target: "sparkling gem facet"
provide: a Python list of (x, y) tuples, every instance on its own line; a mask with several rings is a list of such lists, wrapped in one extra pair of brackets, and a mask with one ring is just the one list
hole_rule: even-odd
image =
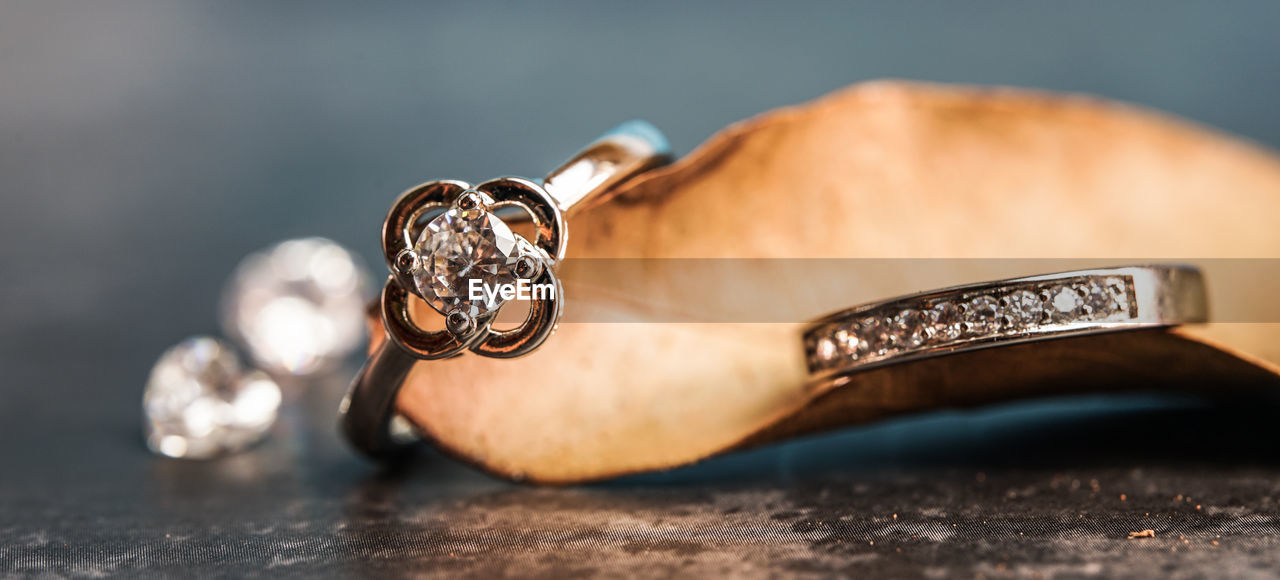
[(1043, 320), (1044, 303), (1036, 293), (1028, 290), (1019, 290), (1011, 293), (1007, 298), (1008, 304), (1006, 314), (1015, 327), (1022, 328), (1038, 324)]
[(1072, 321), (1077, 317), (1080, 309), (1083, 305), (1083, 300), (1076, 290), (1068, 286), (1060, 285), (1049, 290), (1049, 309), (1055, 320), (1066, 321)]
[(414, 249), (423, 259), (422, 267), (415, 271), (413, 277), (419, 292), (441, 312), (447, 312), (459, 307), (465, 308), (471, 316), (480, 316), (497, 310), (505, 301), (496, 291), (478, 300), (470, 300), (470, 280), (478, 279), (482, 285), (494, 289), (517, 282), (516, 270), (519, 260), (517, 237), (502, 220), (481, 208), (467, 209), (452, 208), (431, 220), (421, 233)]
[(815, 352), (819, 362), (824, 363), (829, 362), (833, 360), (837, 351), (837, 347), (835, 341), (832, 337), (824, 336), (818, 339)]
[(943, 341), (955, 340), (960, 337), (964, 330), (962, 313), (957, 306), (949, 302), (942, 302), (933, 306), (930, 313), (930, 332), (932, 340)]
[(1118, 305), (1115, 297), (1110, 288), (1100, 282), (1090, 282), (1084, 286), (1083, 305), (1089, 309), (1090, 317), (1095, 320), (1108, 318), (1117, 311)]
[(984, 334), (995, 331), (999, 326), (999, 302), (991, 296), (980, 296), (971, 300), (969, 304), (968, 321), (974, 333)]
[(859, 342), (857, 336), (852, 333), (846, 328), (841, 327), (833, 332), (833, 336), (837, 350), (841, 354), (856, 357), (858, 353), (858, 348)]
[(267, 250), (250, 255), (241, 262), (223, 294), (223, 326), (228, 335), (240, 342), (257, 364), (269, 370), (303, 375), (324, 368), (359, 348), (365, 335), (364, 305), (368, 294), (367, 276), (358, 258), (334, 242), (320, 237), (285, 241)]
[(1124, 279), (1116, 277), (1109, 277), (1105, 280), (1104, 284), (1112, 295), (1116, 302), (1116, 307), (1118, 311), (1127, 315), (1129, 310), (1128, 286)]
[(857, 350), (861, 356), (879, 356), (886, 352), (890, 344), (887, 325), (880, 319), (876, 317), (869, 317), (861, 321), (857, 330), (858, 341)]
[(280, 387), (262, 371), (245, 372), (233, 351), (226, 345), (212, 338), (197, 337), (186, 340), (164, 353), (154, 366), (145, 391), (143, 403), (147, 444), (154, 452), (173, 457), (202, 459), (240, 450), (259, 440), (274, 423), (281, 400)]
[(894, 317), (892, 332), (897, 343), (909, 348), (919, 347), (926, 341), (928, 336), (924, 319), (919, 310), (909, 308), (901, 311)]

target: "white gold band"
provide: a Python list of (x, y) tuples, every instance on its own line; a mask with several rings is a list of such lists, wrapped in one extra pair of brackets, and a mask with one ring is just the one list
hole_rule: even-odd
[(817, 379), (899, 362), (952, 353), (1046, 339), (1207, 321), (1208, 310), (1203, 277), (1197, 268), (1186, 266), (1134, 266), (1069, 272), (959, 286), (854, 307), (813, 321), (804, 331), (804, 343), (809, 373)]

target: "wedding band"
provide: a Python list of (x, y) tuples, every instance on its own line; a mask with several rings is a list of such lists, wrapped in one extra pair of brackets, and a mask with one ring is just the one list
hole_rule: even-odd
[[(644, 121), (630, 121), (603, 135), (539, 182), (517, 177), (502, 177), (475, 185), (453, 180), (431, 181), (409, 189), (394, 203), (383, 224), (382, 243), (384, 255), (391, 273), (381, 293), (381, 317), (388, 336), (359, 372), (340, 407), (342, 433), (357, 450), (373, 458), (392, 455), (417, 438), (402, 420), (396, 420), (395, 401), (400, 388), (416, 361), (448, 358), (468, 352), (492, 358), (512, 358), (531, 353), (554, 332), (562, 310), (561, 286), (554, 272), (564, 254), (567, 237), (565, 214), (603, 200), (623, 182), (647, 170), (669, 163), (671, 150), (661, 132)], [(525, 289), (531, 303), (525, 321), (515, 329), (499, 331), (490, 327), (504, 304), (512, 300), (519, 289)], [(444, 330), (430, 331), (420, 328), (409, 316), (410, 295), (426, 302), (444, 318)], [(534, 236), (532, 241), (512, 231), (502, 216), (523, 215), (533, 222)]]
[(1027, 342), (1208, 321), (1208, 308), (1202, 273), (1194, 267), (1154, 265), (1076, 271), (958, 286), (862, 305), (828, 315), (807, 325), (803, 333), (809, 376), (816, 381), (839, 380), (849, 374), (885, 365), (986, 348)]

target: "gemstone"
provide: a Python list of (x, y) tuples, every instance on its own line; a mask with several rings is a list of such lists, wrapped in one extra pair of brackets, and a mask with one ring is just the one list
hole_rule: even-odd
[[(462, 209), (455, 207), (444, 212), (430, 221), (419, 236), (413, 251), (424, 258), (422, 266), (412, 272), (419, 293), (439, 311), (447, 312), (462, 307), (474, 318), (496, 311), (505, 301), (496, 290), (517, 281), (516, 269), (519, 261), (518, 238), (501, 219), (481, 208)], [(470, 291), (472, 279), (479, 280), (479, 285), (495, 290), (476, 300), (471, 299)]]
[(205, 459), (241, 450), (260, 440), (274, 423), (282, 398), (279, 386), (263, 371), (244, 371), (238, 358), (228, 345), (212, 338), (194, 336), (164, 352), (153, 368), (143, 397), (144, 425), (148, 447), (156, 453), (177, 458)]
[(979, 334), (986, 334), (996, 331), (999, 326), (1000, 307), (998, 301), (990, 296), (980, 296), (970, 300), (968, 321), (973, 331)]
[(930, 314), (930, 337), (936, 341), (949, 341), (957, 339), (963, 334), (964, 330), (963, 314), (957, 306), (949, 302), (940, 302), (932, 307)]
[(1116, 307), (1119, 312), (1128, 315), (1129, 309), (1128, 285), (1124, 279), (1117, 277), (1108, 277), (1104, 283), (1116, 301)]
[(827, 363), (833, 360), (837, 351), (835, 339), (829, 336), (823, 336), (817, 340), (815, 348), (815, 353), (817, 360), (820, 364)]
[(842, 327), (833, 332), (833, 337), (837, 353), (852, 357), (856, 357), (858, 353), (857, 349), (859, 342), (857, 336), (850, 332), (847, 328)]
[(892, 335), (897, 343), (909, 348), (919, 347), (927, 340), (928, 336), (924, 318), (919, 310), (909, 308), (901, 311), (892, 319)]
[(222, 325), (227, 334), (241, 344), (258, 366), (270, 371), (302, 375), (329, 368), (362, 345), (365, 335), (364, 305), (369, 293), (368, 277), (359, 259), (340, 245), (324, 238), (305, 238), (285, 241), (263, 251), (252, 254), (241, 262), (223, 292)]
[(1083, 305), (1083, 300), (1076, 290), (1068, 286), (1059, 285), (1049, 290), (1049, 310), (1053, 318), (1058, 321), (1072, 321), (1077, 318), (1080, 309)]
[(886, 353), (891, 343), (888, 332), (888, 326), (879, 317), (869, 317), (859, 322), (857, 333), (858, 340), (857, 349), (859, 356), (879, 356)]
[(1083, 287), (1083, 305), (1088, 309), (1091, 319), (1100, 320), (1108, 318), (1118, 310), (1116, 298), (1111, 289), (1102, 283), (1096, 282), (1090, 282)]
[(1008, 306), (1006, 309), (1006, 313), (1014, 327), (1026, 327), (1038, 324), (1042, 321), (1044, 312), (1044, 303), (1036, 293), (1028, 290), (1019, 290), (1007, 295)]

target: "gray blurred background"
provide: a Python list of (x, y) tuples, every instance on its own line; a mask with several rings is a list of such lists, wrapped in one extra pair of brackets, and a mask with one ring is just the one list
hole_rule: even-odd
[[(648, 118), (666, 131), (678, 152), (686, 152), (728, 123), (864, 80), (891, 77), (946, 82), (1011, 85), (1094, 94), (1161, 109), (1274, 147), (1280, 145), (1280, 4), (1273, 2), (749, 2), (214, 2), (30, 0), (0, 2), (0, 429), (0, 496), (10, 507), (55, 490), (118, 500), (139, 482), (137, 471), (154, 470), (138, 437), (139, 397), (149, 368), (161, 351), (186, 335), (217, 332), (217, 299), (223, 282), (243, 255), (286, 237), (324, 235), (353, 248), (381, 269), (375, 252), (377, 229), (390, 201), (408, 185), (443, 176), (477, 180), (500, 174), (538, 176), (602, 130), (631, 117)], [(342, 457), (324, 475), (358, 471), (358, 461)]]
[[(1186, 3), (822, 2), (387, 2), (383, 3), (87, 1), (0, 1), (0, 363), (10, 376), (27, 370), (43, 387), (12, 383), (0, 393), (0, 413), (60, 412), (61, 396), (81, 396), (121, 413), (135, 410), (137, 390), (157, 353), (186, 334), (216, 332), (218, 292), (237, 261), (249, 252), (290, 236), (324, 235), (353, 248), (377, 267), (376, 231), (391, 200), (408, 185), (443, 177), (477, 180), (500, 174), (539, 176), (584, 142), (624, 118), (647, 118), (665, 130), (677, 151), (685, 153), (724, 125), (778, 106), (801, 102), (858, 81), (891, 77), (947, 82), (1014, 85), (1095, 94), (1161, 109), (1273, 146), (1280, 145), (1280, 6), (1273, 2)], [(84, 365), (93, 373), (91, 382), (76, 374)]]

